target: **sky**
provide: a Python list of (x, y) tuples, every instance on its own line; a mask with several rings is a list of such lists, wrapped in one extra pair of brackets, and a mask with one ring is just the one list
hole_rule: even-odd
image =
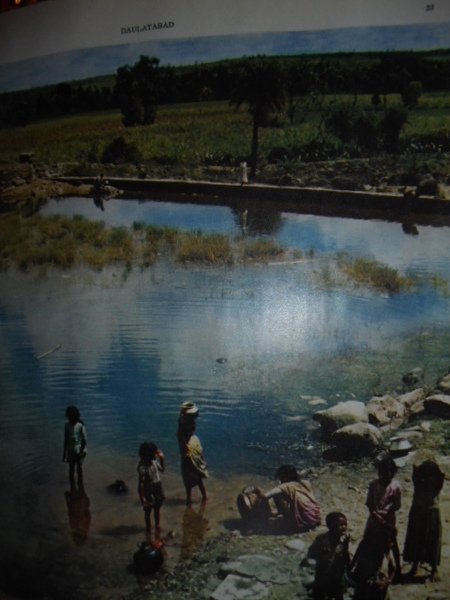
[(0, 15), (0, 92), (33, 87), (113, 73), (122, 65), (135, 63), (141, 55), (157, 56), (162, 64), (180, 65), (260, 54), (286, 54), (399, 50), (423, 50), (450, 47), (450, 0), (304, 0), (127, 0), (126, 4), (105, 0), (50, 0)]

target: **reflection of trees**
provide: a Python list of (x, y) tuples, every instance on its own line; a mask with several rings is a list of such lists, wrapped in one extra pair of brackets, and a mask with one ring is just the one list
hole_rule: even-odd
[(405, 234), (412, 235), (418, 235), (419, 233), (417, 226), (414, 224), (409, 222), (406, 222), (402, 223), (402, 229)]
[(254, 236), (268, 234), (272, 235), (278, 232), (282, 226), (282, 220), (281, 213), (266, 206), (260, 206), (256, 209), (251, 207), (247, 208), (245, 207), (241, 209), (236, 208), (232, 208), (233, 215), (237, 226), (239, 227), (242, 233), (250, 236)]

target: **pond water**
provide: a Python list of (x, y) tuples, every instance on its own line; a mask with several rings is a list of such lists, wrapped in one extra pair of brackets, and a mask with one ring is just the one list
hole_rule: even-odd
[[(418, 226), (412, 236), (398, 223), (260, 211), (249, 211), (245, 235), (264, 235), (279, 240), (283, 246), (314, 251), (314, 258), (290, 263), (219, 268), (178, 266), (162, 261), (150, 269), (124, 272), (118, 266), (98, 273), (87, 270), (49, 271), (45, 274), (0, 273), (1, 443), (3, 462), (0, 478), (1, 524), (6, 542), (2, 558), (14, 551), (30, 560), (36, 553), (55, 562), (61, 587), (64, 571), (80, 584), (82, 567), (102, 562), (105, 572), (122, 563), (142, 537), (143, 521), (135, 491), (136, 452), (140, 442), (151, 438), (165, 451), (168, 468), (164, 477), (167, 498), (162, 517), (186, 534), (173, 544), (173, 560), (200, 541), (206, 530), (217, 531), (241, 486), (258, 481), (267, 486), (277, 464), (290, 461), (301, 467), (320, 462), (320, 446), (311, 417), (316, 408), (309, 403), (311, 396), (321, 396), (330, 406), (340, 400), (357, 399), (365, 401), (375, 393), (399, 388), (402, 374), (415, 367), (423, 366), (428, 383), (448, 370), (449, 298), (445, 285), (437, 288), (426, 282), (435, 275), (445, 282), (450, 279), (449, 227)], [(113, 225), (130, 225), (135, 221), (242, 236), (240, 215), (227, 207), (156, 201), (110, 200), (101, 213), (90, 200), (76, 199), (48, 203), (42, 214), (80, 214)], [(191, 529), (186, 528), (175, 435), (179, 405), (186, 400), (194, 400), (200, 408), (198, 432), (205, 449), (211, 475), (208, 485), (211, 497), (206, 516), (196, 514)], [(418, 278), (423, 283), (411, 291), (390, 296), (356, 288), (325, 285), (330, 254), (341, 252), (373, 258)], [(85, 466), (89, 510), (85, 500), (73, 503), (67, 488), (66, 466), (61, 463), (64, 410), (68, 404), (77, 404), (88, 429), (89, 451)], [(124, 479), (130, 486), (129, 495), (111, 498), (105, 487), (116, 479)], [(133, 584), (124, 576), (117, 588)], [(74, 518), (82, 532), (74, 534)], [(97, 587), (108, 585), (100, 576)]]

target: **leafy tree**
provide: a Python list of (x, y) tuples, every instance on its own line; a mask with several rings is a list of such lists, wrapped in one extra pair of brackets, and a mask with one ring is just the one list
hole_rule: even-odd
[(422, 93), (422, 83), (419, 81), (410, 81), (403, 89), (401, 93), (402, 101), (405, 107), (411, 108), (417, 105), (420, 97)]
[(397, 150), (399, 139), (403, 128), (406, 124), (408, 120), (408, 113), (405, 107), (398, 105), (394, 105), (387, 110), (380, 125), (386, 149), (393, 151)]
[(250, 164), (251, 168), (251, 177), (255, 176), (257, 165), (259, 141), (259, 128), (268, 125), (269, 119), (273, 114), (282, 110), (285, 102), (285, 89), (281, 69), (276, 60), (261, 56), (244, 61), (237, 78), (237, 84), (233, 90), (231, 96), (230, 103), (238, 108), (243, 104), (247, 104), (252, 118), (252, 139)]
[(141, 56), (138, 62), (131, 67), (127, 65), (117, 70), (116, 81), (114, 92), (118, 103), (123, 115), (123, 122), (125, 126), (143, 125), (153, 123), (155, 119), (155, 104), (158, 99), (157, 95), (159, 74), (159, 59)]

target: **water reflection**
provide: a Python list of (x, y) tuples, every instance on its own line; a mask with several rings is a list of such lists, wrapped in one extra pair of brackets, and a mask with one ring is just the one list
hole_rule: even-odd
[(256, 236), (261, 235), (274, 235), (281, 230), (283, 223), (282, 212), (271, 209), (265, 205), (261, 205), (257, 207), (249, 205), (244, 208), (235, 208), (231, 209), (235, 218), (236, 225), (240, 230), (242, 235)]
[(419, 232), (417, 227), (415, 224), (407, 222), (403, 222), (405, 223), (402, 223), (402, 229), (405, 234), (410, 235), (419, 235)]
[(205, 516), (206, 502), (202, 502), (197, 510), (191, 505), (186, 507), (183, 517), (182, 526), (182, 537), (180, 557), (182, 559), (190, 557), (201, 545), (208, 529), (208, 521)]
[(78, 484), (72, 483), (69, 491), (66, 491), (64, 495), (66, 503), (70, 527), (73, 540), (77, 546), (81, 546), (85, 544), (87, 540), (91, 523), (90, 500), (87, 494), (82, 480)]

